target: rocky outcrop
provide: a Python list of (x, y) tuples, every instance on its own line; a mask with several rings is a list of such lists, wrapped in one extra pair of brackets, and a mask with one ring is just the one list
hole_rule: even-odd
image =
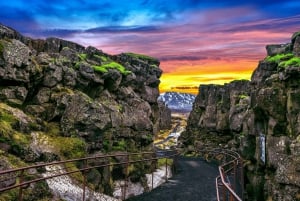
[(200, 149), (204, 146), (223, 147), (239, 151), (245, 159), (245, 176), (247, 195), (248, 200), (271, 200), (275, 201), (284, 200), (299, 200), (300, 196), (300, 173), (299, 169), (300, 165), (300, 125), (300, 112), (299, 108), (300, 100), (300, 57), (300, 38), (299, 33), (295, 33), (292, 38), (291, 43), (280, 45), (268, 45), (267, 50), (268, 56), (263, 60), (259, 62), (258, 66), (253, 73), (250, 81), (234, 81), (228, 84), (222, 85), (201, 85), (199, 93), (196, 99), (191, 113), (188, 120), (187, 130), (182, 136), (182, 141), (190, 150), (191, 144), (196, 149)]
[[(159, 60), (144, 55), (125, 53), (118, 55), (109, 55), (93, 47), (84, 47), (75, 43), (56, 38), (48, 38), (44, 40), (28, 38), (5, 26), (0, 25), (0, 127), (0, 137), (1, 149), (4, 154), (13, 154), (26, 162), (49, 161), (61, 158), (79, 157), (89, 154), (117, 151), (132, 151), (152, 149), (152, 139), (154, 134), (159, 131), (160, 127), (166, 127), (171, 118), (168, 111), (161, 106), (157, 101), (159, 94), (158, 88), (161, 72)], [(32, 141), (47, 142), (52, 149), (40, 149)], [(71, 142), (74, 144), (66, 147), (65, 142)], [(42, 135), (44, 140), (35, 138)], [(108, 182), (111, 175), (106, 175)], [(15, 116), (22, 113), (22, 117)]]

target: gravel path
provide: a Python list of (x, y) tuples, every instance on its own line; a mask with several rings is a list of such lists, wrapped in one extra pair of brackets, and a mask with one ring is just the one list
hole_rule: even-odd
[(141, 195), (127, 200), (128, 201), (215, 201), (216, 199), (215, 179), (217, 175), (217, 166), (210, 164), (206, 162), (202, 159), (196, 158), (188, 158), (182, 157), (178, 159), (177, 172), (168, 182), (150, 192)]

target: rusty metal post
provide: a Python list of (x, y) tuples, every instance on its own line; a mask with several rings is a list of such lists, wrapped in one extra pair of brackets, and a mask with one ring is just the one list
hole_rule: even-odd
[[(86, 170), (84, 170), (83, 173), (83, 192), (82, 201), (85, 201), (85, 194), (87, 181), (86, 176)], [(84, 168), (88, 167), (87, 166), (87, 161), (85, 158), (84, 163)]]
[(233, 163), (234, 167), (233, 168), (233, 172), (234, 176), (233, 174), (234, 178), (233, 177), (234, 180), (234, 185), (232, 186), (234, 191), (237, 189), (237, 164), (238, 164), (236, 160), (234, 160)]
[(241, 182), (240, 180), (241, 186), (241, 192), (242, 200), (244, 200), (244, 180), (243, 165), (243, 160), (241, 157), (239, 162), (240, 164), (240, 176)]
[[(24, 170), (21, 170), (19, 178), (19, 184), (22, 184), (23, 183), (24, 177)], [(21, 185), (19, 188), (19, 201), (22, 201), (23, 199), (23, 194), (22, 189), (23, 191), (23, 186)]]
[(223, 201), (224, 201), (228, 200), (225, 198), (227, 197), (226, 194), (226, 188), (224, 184), (222, 187)]
[(230, 201), (234, 201), (234, 197), (230, 192)]

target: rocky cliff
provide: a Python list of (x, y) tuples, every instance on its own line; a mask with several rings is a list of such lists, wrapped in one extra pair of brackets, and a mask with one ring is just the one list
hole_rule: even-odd
[(223, 85), (201, 85), (190, 115), (188, 121), (187, 130), (182, 136), (182, 140), (190, 152), (193, 148), (200, 149), (204, 146), (209, 146), (213, 147), (220, 146), (239, 151), (245, 159), (245, 177), (247, 194), (248, 200), (270, 200), (274, 201), (287, 200), (291, 201), (300, 200), (300, 95), (300, 38), (299, 33), (295, 33), (290, 43), (278, 45), (269, 45), (266, 47), (268, 55), (265, 59), (259, 62), (258, 66), (253, 73), (250, 81), (242, 80)]
[[(0, 24), (0, 150), (1, 154), (0, 169), (19, 166), (12, 160), (17, 160), (19, 164), (48, 161), (64, 158), (82, 157), (89, 154), (117, 151), (127, 151), (148, 150), (152, 148), (152, 136), (162, 127), (162, 118), (171, 118), (164, 108), (164, 104), (158, 104), (157, 99), (159, 95), (158, 86), (160, 82), (161, 71), (158, 60), (144, 55), (129, 53), (124, 53), (117, 55), (109, 55), (93, 47), (84, 47), (75, 43), (56, 38), (38, 39), (33, 39), (23, 36), (14, 30)], [(106, 180), (109, 184), (111, 179), (108, 175)], [(147, 170), (137, 170), (142, 172)]]

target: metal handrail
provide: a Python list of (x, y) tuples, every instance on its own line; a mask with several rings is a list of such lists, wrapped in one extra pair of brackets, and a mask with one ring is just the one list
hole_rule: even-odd
[[(242, 159), (238, 153), (234, 151), (218, 148), (214, 149), (206, 149), (198, 150), (198, 152), (203, 152), (207, 153), (220, 154), (225, 156), (225, 162), (221, 163), (218, 168), (219, 174), (216, 178), (216, 188), (217, 200), (220, 201), (242, 201), (243, 199), (244, 189), (243, 168)], [(231, 173), (234, 179), (233, 184), (235, 185), (231, 185), (230, 181), (226, 181), (226, 178), (230, 178)], [(239, 182), (240, 191), (242, 192), (238, 193), (237, 190), (237, 183)], [(238, 168), (240, 171), (240, 175), (238, 175)]]
[[(159, 155), (155, 152), (147, 152), (129, 153), (115, 154), (103, 155), (99, 155), (81, 158), (66, 160), (47, 163), (38, 164), (14, 169), (2, 170), (0, 172), (0, 178), (6, 176), (9, 178), (6, 180), (0, 180), (0, 183), (12, 178), (10, 176), (11, 174), (15, 175), (15, 179), (19, 182), (12, 185), (1, 187), (0, 185), (0, 193), (13, 189), (19, 188), (19, 196), (18, 200), (21, 201), (23, 200), (23, 194), (22, 189), (26, 187), (30, 184), (49, 179), (65, 175), (68, 175), (79, 172), (84, 172), (94, 168), (107, 167), (117, 165), (126, 165), (123, 168), (129, 169), (127, 167), (131, 164), (140, 162), (153, 161), (157, 160), (161, 158), (175, 158), (179, 153), (175, 150), (165, 150), (164, 153), (161, 153), (161, 149)], [(78, 162), (84, 162), (84, 164), (87, 164), (89, 160), (102, 159), (108, 159), (113, 157), (126, 157), (126, 161), (122, 162), (107, 163), (98, 165), (85, 166), (81, 168), (74, 170), (64, 172), (49, 176), (25, 180), (24, 176), (24, 172), (31, 169), (42, 168), (46, 168), (47, 166), (60, 165), (65, 165), (69, 163)], [(133, 160), (129, 160), (129, 157), (136, 155), (149, 155), (151, 158), (145, 158)], [(82, 200), (85, 201), (85, 189), (87, 185), (86, 182), (83, 182), (83, 191)], [(166, 161), (166, 182), (167, 180), (167, 159)], [(123, 199), (127, 198), (126, 197), (126, 188), (124, 196), (123, 194)], [(152, 174), (152, 190), (153, 188), (153, 172)], [(84, 181), (86, 181), (86, 175), (82, 174), (84, 178)], [(126, 174), (126, 180), (128, 179)]]

